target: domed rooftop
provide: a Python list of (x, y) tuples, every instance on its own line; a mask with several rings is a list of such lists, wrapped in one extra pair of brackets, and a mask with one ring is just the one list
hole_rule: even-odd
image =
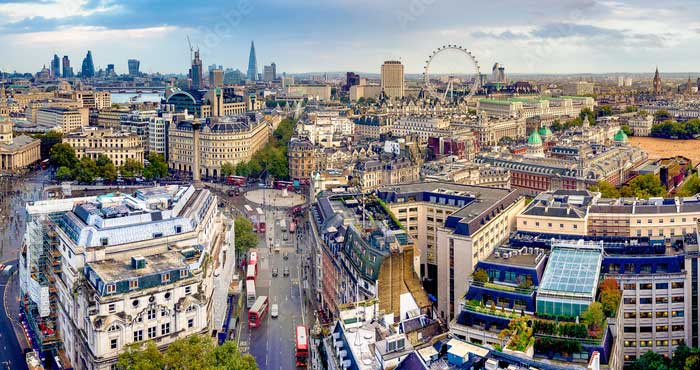
[(628, 141), (628, 137), (625, 132), (621, 129), (615, 134), (614, 139), (614, 141), (617, 142), (626, 142)]
[(539, 131), (540, 136), (550, 136), (553, 134), (550, 128), (546, 126), (544, 126), (540, 128)]
[(542, 139), (540, 135), (537, 130), (534, 130), (530, 135), (528, 138), (528, 142), (527, 140), (528, 145), (541, 145), (542, 143)]

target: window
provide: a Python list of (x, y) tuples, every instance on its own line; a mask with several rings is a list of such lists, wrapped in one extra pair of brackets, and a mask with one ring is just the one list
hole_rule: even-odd
[(108, 312), (110, 313), (114, 313), (116, 310), (116, 305), (113, 303), (108, 305)]
[(165, 323), (161, 324), (161, 335), (165, 335), (170, 333), (170, 323)]
[(187, 326), (188, 324), (188, 328), (190, 328), (194, 327), (194, 319), (190, 319), (192, 318), (188, 319)]
[(683, 331), (685, 330), (685, 326), (683, 325), (672, 325), (672, 331)]
[(106, 291), (108, 294), (116, 292), (116, 285), (114, 284), (108, 284), (106, 287)]
[(108, 329), (108, 333), (109, 331), (110, 333), (115, 332), (120, 330), (120, 326), (119, 326), (115, 324), (111, 325)]
[(672, 282), (671, 285), (672, 289), (682, 289), (684, 287), (684, 283), (682, 282)]
[(182, 226), (178, 225), (177, 225), (173, 228), (175, 229), (175, 233), (179, 234), (180, 233), (182, 232)]
[(143, 340), (143, 330), (137, 330), (133, 332), (133, 338), (134, 342), (138, 342)]
[(148, 320), (154, 320), (156, 317), (156, 310), (154, 309), (149, 309), (147, 313)]
[(641, 327), (640, 328), (640, 333), (651, 333), (652, 331), (652, 327), (650, 326), (643, 326)]
[(630, 298), (624, 298), (624, 304), (636, 304), (636, 298), (632, 297)]
[(668, 326), (666, 325), (657, 325), (656, 328), (656, 332), (667, 332), (668, 330)]
[(164, 273), (162, 274), (161, 275), (161, 281), (162, 283), (166, 283), (170, 281), (170, 273)]
[(684, 317), (684, 311), (682, 310), (678, 310), (676, 311), (672, 311), (672, 317)]
[(624, 344), (625, 347), (636, 347), (636, 341), (625, 341)]
[(180, 272), (180, 278), (186, 278), (188, 275), (188, 270), (186, 269), (181, 269)]
[(650, 312), (640, 312), (639, 315), (640, 318), (652, 318), (652, 313)]
[(659, 290), (664, 289), (668, 289), (668, 283), (656, 283), (656, 289)]
[(636, 327), (632, 326), (625, 326), (624, 328), (624, 332), (627, 333), (636, 333)]
[(185, 294), (187, 295), (191, 294), (191, 286), (186, 286), (185, 289)]
[(148, 338), (151, 339), (156, 337), (156, 327), (154, 326), (148, 328)]
[(139, 284), (137, 279), (134, 279), (129, 281), (129, 289), (131, 290), (138, 289)]
[(636, 318), (636, 312), (625, 312), (624, 314), (624, 318), (628, 319), (629, 318)]
[(641, 273), (651, 273), (652, 271), (652, 265), (650, 264), (642, 264), (641, 267)]
[(684, 302), (684, 297), (682, 296), (673, 296), (672, 299), (672, 303), (680, 303)]
[(624, 283), (623, 285), (623, 289), (626, 290), (636, 290), (636, 284), (634, 283)]
[(625, 263), (625, 273), (634, 273), (635, 271), (635, 265), (631, 263), (627, 263), (626, 265)]
[(647, 298), (640, 298), (640, 304), (650, 304), (652, 303), (652, 299), (649, 297), (645, 297)]
[(658, 296), (660, 297), (656, 297), (656, 303), (659, 304), (663, 304), (668, 303), (668, 297), (662, 296)]
[(640, 283), (640, 290), (651, 290), (652, 288), (652, 284), (650, 283)]
[(656, 314), (656, 318), (663, 318), (668, 317), (668, 311), (657, 311)]
[(118, 347), (118, 339), (116, 338), (111, 338), (110, 341), (110, 349), (117, 349)]

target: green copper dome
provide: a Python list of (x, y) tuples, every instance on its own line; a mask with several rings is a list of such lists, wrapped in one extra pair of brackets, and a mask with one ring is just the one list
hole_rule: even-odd
[(614, 139), (614, 141), (617, 142), (624, 142), (628, 141), (628, 137), (625, 132), (621, 129), (615, 134)]
[(540, 128), (539, 131), (540, 136), (551, 136), (552, 134), (552, 132), (549, 127), (545, 126), (544, 126)]
[(536, 130), (532, 132), (528, 138), (528, 144), (531, 145), (540, 145), (542, 144), (542, 140), (540, 135), (537, 130)]

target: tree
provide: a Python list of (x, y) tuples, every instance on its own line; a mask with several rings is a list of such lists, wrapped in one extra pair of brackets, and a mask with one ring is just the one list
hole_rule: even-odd
[(613, 111), (611, 106), (609, 105), (601, 105), (596, 111), (596, 116), (598, 117), (602, 117), (609, 116), (613, 115)]
[(581, 316), (591, 330), (596, 330), (602, 328), (605, 318), (601, 302), (594, 302), (589, 305), (588, 309), (581, 314)]
[(691, 196), (700, 193), (700, 180), (697, 174), (694, 174), (689, 177), (686, 180), (677, 192), (676, 195), (679, 196)]
[(163, 178), (168, 176), (168, 166), (163, 155), (158, 153), (150, 153), (148, 156), (148, 164), (143, 171), (144, 177), (150, 180)]
[(633, 132), (629, 125), (621, 125), (621, 130), (628, 136), (633, 136)]
[[(244, 176), (247, 177), (251, 175), (250, 167), (248, 164), (248, 162), (242, 161), (235, 167), (235, 171), (236, 175), (240, 176)], [(222, 170), (223, 172), (223, 167)]]
[(244, 217), (238, 217), (234, 220), (235, 242), (236, 246), (236, 250), (241, 252), (245, 252), (252, 248), (256, 247), (258, 239), (256, 235), (253, 231), (253, 229), (251, 221)]
[(677, 369), (681, 370), (685, 368), (686, 360), (691, 356), (692, 352), (691, 348), (688, 347), (685, 342), (681, 342), (676, 348), (673, 353), (673, 355), (670, 364), (670, 369)]
[(616, 187), (605, 181), (601, 180), (596, 186), (593, 186), (589, 189), (592, 191), (601, 193), (601, 197), (606, 198), (620, 198), (620, 193)]
[(54, 145), (62, 142), (63, 133), (51, 130), (43, 134), (34, 135), (34, 137), (40, 139), (41, 142), (40, 145), (41, 158), (49, 158), (51, 149)]
[(76, 167), (75, 172), (75, 177), (79, 182), (84, 183), (92, 183), (97, 176), (99, 175), (99, 171), (95, 161), (88, 157), (83, 157), (80, 161)]
[(638, 111), (638, 107), (634, 106), (627, 106), (625, 110), (626, 114), (627, 113), (637, 112)]
[(162, 354), (152, 340), (145, 343), (136, 343), (128, 345), (118, 357), (117, 368), (121, 370), (153, 370), (176, 369), (189, 370), (196, 369), (209, 370), (220, 369), (243, 370), (258, 370), (255, 360), (251, 355), (242, 355), (234, 342), (228, 341), (218, 347), (213, 339), (204, 335), (195, 335), (178, 339), (171, 343)]
[(669, 111), (662, 109), (661, 110), (657, 110), (654, 114), (655, 121), (657, 122), (661, 122), (665, 121), (670, 120), (673, 118)]
[(583, 122), (586, 117), (588, 117), (588, 119), (591, 125), (595, 125), (596, 121), (595, 116), (593, 112), (590, 108), (583, 108), (579, 114), (579, 119), (581, 123)]
[(230, 176), (234, 174), (236, 169), (234, 165), (230, 162), (225, 162), (221, 164), (221, 176), (226, 177)]
[(53, 145), (50, 151), (49, 157), (51, 164), (57, 167), (66, 167), (71, 169), (75, 168), (78, 161), (75, 151), (69, 144), (65, 143), (60, 143)]
[(661, 197), (666, 196), (666, 190), (661, 183), (659, 178), (650, 173), (650, 174), (639, 175), (630, 181), (627, 185), (623, 186), (620, 193), (625, 197), (636, 197), (640, 198)]
[(640, 357), (631, 364), (630, 369), (635, 370), (668, 370), (669, 368), (668, 359), (661, 355), (652, 351), (648, 351)]
[(622, 291), (620, 289), (619, 284), (616, 279), (610, 278), (605, 278), (601, 283), (599, 287), (600, 292), (599, 295), (599, 302), (601, 303), (604, 314), (608, 317), (613, 317), (616, 315), (622, 295)]
[(119, 169), (121, 175), (124, 177), (131, 178), (141, 175), (143, 171), (143, 165), (134, 159), (129, 157)]
[(72, 172), (70, 168), (63, 166), (62, 166), (57, 169), (56, 174), (55, 176), (60, 180), (68, 180), (72, 179)]
[(489, 281), (489, 277), (487, 272), (484, 268), (480, 268), (475, 271), (474, 270), (473, 277), (474, 281), (484, 283)]
[(98, 171), (98, 176), (108, 180), (113, 181), (117, 179), (118, 173), (117, 169), (110, 158), (103, 154), (100, 154), (97, 159), (96, 164)]

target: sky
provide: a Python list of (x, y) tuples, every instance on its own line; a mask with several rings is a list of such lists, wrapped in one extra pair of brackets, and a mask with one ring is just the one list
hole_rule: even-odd
[[(204, 1), (160, 0), (0, 0), (0, 71), (36, 72), (56, 54), (69, 56), (76, 73), (87, 50), (91, 50), (97, 68), (105, 68), (108, 63), (115, 64), (117, 73), (126, 73), (128, 58), (140, 59), (142, 72), (186, 73), (190, 62), (187, 35), (200, 50), (204, 66), (214, 64), (246, 70), (251, 39), (255, 41), (259, 73), (265, 63), (276, 62), (278, 71), (293, 73), (331, 71), (352, 71), (378, 73), (383, 60), (402, 60), (407, 73), (420, 73), (432, 51), (444, 44), (460, 45), (470, 50), (478, 62), (482, 73), (489, 73), (495, 61), (505, 65), (507, 73), (608, 73), (612, 72), (651, 73), (658, 66), (661, 72), (690, 72), (699, 70), (700, 50), (700, 2), (696, 0), (417, 0), (208, 0)], [(472, 73), (473, 67), (463, 55), (439, 56), (451, 73)]]

